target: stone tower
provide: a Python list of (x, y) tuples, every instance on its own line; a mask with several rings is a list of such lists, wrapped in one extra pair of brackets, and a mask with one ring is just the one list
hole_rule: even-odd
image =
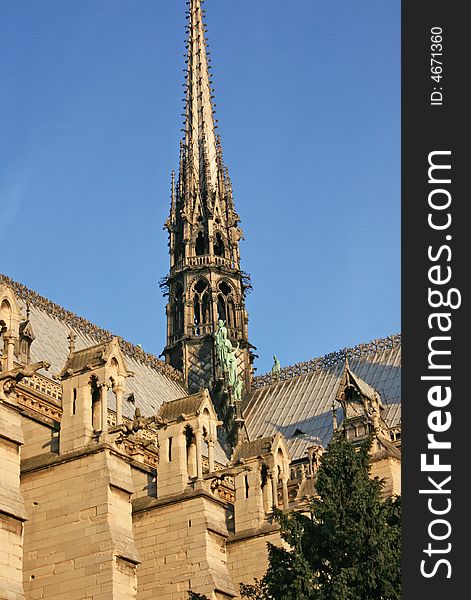
[[(169, 234), (170, 272), (163, 284), (168, 290), (167, 319), (167, 342), (164, 352), (167, 362), (184, 373), (190, 394), (206, 387), (221, 398), (225, 396), (227, 405), (235, 406), (227, 380), (227, 375), (218, 362), (214, 339), (219, 320), (223, 320), (237, 360), (237, 374), (245, 392), (250, 386), (252, 357), (247, 332), (248, 317), (245, 308), (245, 293), (250, 284), (248, 276), (240, 270), (239, 242), (243, 235), (239, 225), (240, 218), (235, 210), (230, 179), (223, 161), (220, 139), (216, 132), (213, 103), (213, 91), (210, 78), (201, 0), (190, 0), (188, 14), (187, 58), (184, 137), (181, 142), (178, 179), (172, 174), (170, 214), (165, 226)], [(224, 411), (218, 410), (220, 416), (225, 418)]]

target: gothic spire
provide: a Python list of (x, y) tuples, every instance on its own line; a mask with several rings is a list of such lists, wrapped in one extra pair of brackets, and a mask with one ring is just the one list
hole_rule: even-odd
[[(185, 102), (183, 138), (181, 142), (178, 179), (172, 177), (170, 215), (165, 224), (169, 234), (170, 274), (161, 283), (168, 287), (167, 324), (167, 344), (164, 350), (167, 362), (183, 372), (190, 392), (204, 387), (225, 390), (229, 384), (228, 373), (216, 359), (214, 337), (220, 322), (224, 322), (226, 350), (230, 342), (235, 360), (231, 364), (237, 368), (237, 379), (231, 371), (231, 386), (236, 382), (250, 390), (251, 366), (252, 357), (248, 340), (248, 317), (245, 308), (245, 291), (247, 287), (247, 275), (240, 270), (239, 242), (243, 237), (239, 224), (240, 218), (235, 210), (230, 179), (224, 164), (220, 140), (217, 134), (207, 48), (203, 18), (202, 0), (187, 0), (187, 19)], [(219, 400), (221, 417), (227, 412), (228, 431), (238, 421), (229, 408), (231, 396), (228, 391)], [(239, 385), (237, 393), (239, 398), (243, 390)]]
[(215, 131), (213, 100), (207, 52), (207, 45), (201, 0), (189, 0), (187, 50), (187, 59), (184, 140), (186, 167), (189, 171), (189, 177), (190, 191), (200, 195), (203, 203), (217, 190), (219, 181), (218, 172), (220, 163), (217, 137)]

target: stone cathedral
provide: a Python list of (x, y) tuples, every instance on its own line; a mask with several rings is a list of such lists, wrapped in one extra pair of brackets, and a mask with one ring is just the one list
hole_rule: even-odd
[(272, 509), (303, 510), (316, 492), (316, 471), (335, 428), (354, 442), (372, 434), (371, 474), (385, 479), (384, 495), (400, 494), (401, 429), (400, 340), (399, 334), (282, 368), (277, 360), (270, 374), (255, 376), (244, 297), (251, 280), (242, 269), (239, 245), (242, 233), (219, 137), (216, 135), (201, 0), (188, 0), (188, 18), (185, 127), (180, 149), (178, 174), (172, 174), (170, 213), (165, 225), (169, 236), (170, 268), (161, 285), (168, 298), (166, 311), (167, 337), (163, 361), (43, 297), (6, 275), (0, 277), (0, 600), (184, 600), (189, 589), (217, 600), (239, 598), (239, 584), (261, 577), (267, 568), (267, 542), (282, 543)]

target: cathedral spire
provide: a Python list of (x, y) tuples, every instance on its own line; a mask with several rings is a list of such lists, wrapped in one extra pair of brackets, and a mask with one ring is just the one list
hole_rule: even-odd
[[(168, 287), (167, 322), (167, 342), (164, 352), (167, 362), (183, 372), (190, 392), (195, 392), (205, 387), (210, 389), (220, 416), (232, 431), (239, 417), (229, 408), (239, 402), (242, 394), (250, 389), (252, 372), (251, 362), (253, 358), (248, 339), (248, 318), (245, 308), (245, 293), (248, 287), (248, 276), (240, 270), (239, 243), (243, 236), (234, 203), (231, 181), (223, 159), (221, 143), (216, 131), (207, 46), (201, 0), (188, 0), (187, 49), (185, 91), (184, 134), (180, 146), (178, 179), (172, 176), (170, 215), (165, 225), (169, 233), (170, 272), (163, 282)], [(230, 353), (233, 359), (231, 374), (225, 367), (226, 363), (218, 358), (215, 346), (215, 336), (222, 326), (224, 333), (225, 351)]]
[(213, 100), (207, 52), (207, 44), (203, 19), (203, 13), (200, 0), (189, 0), (187, 50), (187, 59), (184, 140), (187, 161), (190, 169), (191, 186), (195, 193), (200, 194), (204, 203), (218, 191), (218, 146), (215, 128)]

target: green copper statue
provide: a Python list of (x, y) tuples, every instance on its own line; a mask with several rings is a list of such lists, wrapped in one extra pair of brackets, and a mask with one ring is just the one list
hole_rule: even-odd
[(239, 344), (234, 348), (230, 340), (228, 339), (225, 321), (220, 319), (218, 322), (218, 326), (214, 336), (217, 358), (223, 373), (228, 373), (228, 382), (233, 394), (233, 399), (236, 401), (241, 401), (243, 382), (238, 380), (237, 365), (237, 358), (236, 354), (239, 349)]
[(242, 392), (244, 385), (242, 381), (238, 379), (233, 388), (233, 401), (236, 402), (241, 402), (242, 398)]
[[(228, 366), (229, 384), (234, 392), (234, 387), (238, 380), (237, 369), (237, 360), (236, 353), (239, 348), (239, 344), (237, 344), (236, 348), (232, 348), (232, 344), (231, 344), (230, 340), (225, 340), (228, 342), (227, 361)], [(229, 350), (228, 346), (230, 346), (232, 350)]]
[(276, 355), (273, 355), (274, 363), (272, 367), (271, 373), (273, 378), (276, 380), (278, 380), (280, 376), (281, 367), (280, 362)]
[[(223, 372), (228, 370), (227, 354), (228, 350), (227, 342), (231, 343), (229, 341), (227, 338), (227, 329), (225, 325), (225, 321), (220, 319), (218, 322), (218, 326), (217, 330), (214, 335), (216, 347), (216, 352), (219, 363)], [(230, 345), (231, 350), (233, 345)]]

